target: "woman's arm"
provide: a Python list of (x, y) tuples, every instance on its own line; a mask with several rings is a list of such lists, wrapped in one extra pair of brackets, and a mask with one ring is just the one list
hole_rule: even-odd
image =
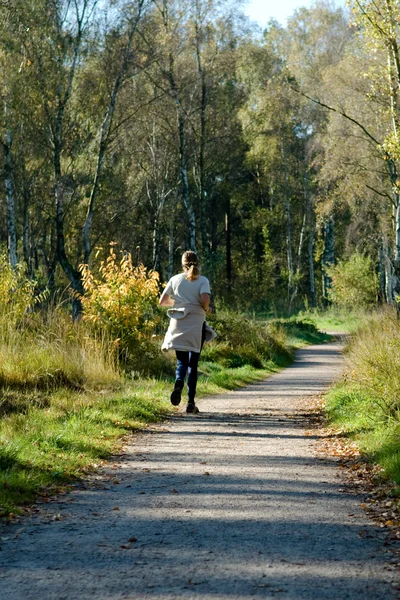
[(200, 303), (203, 309), (207, 312), (209, 311), (210, 299), (210, 294), (206, 293), (201, 293), (200, 296)]
[(174, 305), (174, 301), (167, 293), (163, 292), (159, 300), (159, 305), (162, 306), (172, 306)]

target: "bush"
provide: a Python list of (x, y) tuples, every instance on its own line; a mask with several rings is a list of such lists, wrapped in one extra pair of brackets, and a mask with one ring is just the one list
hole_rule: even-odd
[(346, 309), (350, 309), (367, 308), (377, 303), (377, 282), (371, 259), (355, 252), (348, 261), (339, 261), (337, 265), (331, 266), (326, 269), (328, 275), (331, 279), (331, 287), (328, 293), (328, 298), (333, 304)]
[(114, 250), (114, 245), (111, 245), (110, 253), (107, 259), (101, 262), (99, 270), (99, 276), (95, 276), (92, 270), (86, 265), (81, 267), (85, 295), (82, 299), (85, 321), (91, 324), (95, 331), (106, 330), (112, 339), (117, 349), (120, 360), (126, 367), (133, 366), (139, 362), (143, 365), (148, 357), (150, 361), (155, 356), (155, 349), (151, 342), (151, 338), (162, 319), (162, 314), (158, 306), (157, 300), (159, 293), (159, 281), (158, 274), (153, 271), (147, 271), (143, 265), (134, 267), (130, 253), (124, 253), (119, 262)]
[(84, 323), (73, 323), (71, 317), (59, 308), (51, 311), (33, 313), (25, 321), (23, 327), (0, 326), (0, 386), (4, 388), (14, 388), (51, 390), (61, 387), (82, 388), (86, 387), (95, 388), (118, 382), (120, 379), (116, 365), (112, 346), (106, 334), (93, 334)]
[(290, 359), (292, 355), (285, 344), (285, 334), (281, 332), (275, 333), (270, 325), (265, 323), (260, 323), (250, 319), (246, 316), (223, 308), (214, 315), (210, 315), (207, 320), (217, 333), (217, 341), (208, 346), (206, 345), (202, 356), (205, 360), (217, 362), (229, 367), (238, 367), (248, 364), (261, 369), (265, 362), (272, 360)]
[(304, 318), (301, 319), (294, 317), (287, 319), (275, 319), (270, 322), (270, 330), (274, 337), (279, 338), (279, 336), (283, 336), (282, 343), (286, 337), (291, 340), (320, 343), (330, 337), (320, 332), (316, 325), (310, 319)]

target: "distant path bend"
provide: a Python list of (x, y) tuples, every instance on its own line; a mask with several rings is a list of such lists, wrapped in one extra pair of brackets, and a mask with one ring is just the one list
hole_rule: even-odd
[(340, 375), (343, 365), (339, 344), (333, 343), (300, 350), (292, 366), (265, 381), (234, 392), (201, 400), (199, 416), (180, 413), (158, 428), (156, 434), (144, 433), (133, 437), (124, 457), (85, 486), (79, 487), (64, 500), (41, 506), (38, 515), (26, 521), (24, 531), (20, 531), (21, 525), (8, 527), (0, 554), (0, 595), (3, 600), (106, 600), (125, 598), (155, 600), (189, 598), (205, 600), (267, 598), (322, 600), (393, 600), (396, 596), (393, 586), (395, 576), (386, 553), (380, 530), (371, 524), (359, 506), (359, 498), (340, 491), (336, 464), (331, 459), (316, 459), (312, 448), (316, 439), (306, 435), (298, 409), (304, 397), (318, 394)]

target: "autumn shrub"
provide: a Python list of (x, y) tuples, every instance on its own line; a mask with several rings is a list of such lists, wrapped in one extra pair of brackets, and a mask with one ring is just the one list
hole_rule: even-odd
[(114, 245), (111, 245), (109, 256), (101, 263), (97, 274), (87, 266), (83, 266), (81, 270), (85, 294), (82, 300), (84, 313), (83, 320), (91, 326), (94, 331), (107, 331), (115, 346), (120, 362), (127, 368), (142, 370), (146, 370), (146, 364), (156, 359), (159, 352), (159, 346), (155, 347), (152, 337), (159, 328), (163, 317), (163, 312), (159, 309), (157, 300), (159, 293), (159, 278), (156, 272), (147, 270), (143, 265), (134, 266), (130, 253), (124, 253), (118, 261)]
[(331, 280), (331, 286), (328, 293), (329, 300), (335, 305), (349, 310), (372, 307), (377, 302), (377, 282), (371, 259), (356, 252), (346, 261), (340, 261), (335, 265), (328, 267), (326, 271)]

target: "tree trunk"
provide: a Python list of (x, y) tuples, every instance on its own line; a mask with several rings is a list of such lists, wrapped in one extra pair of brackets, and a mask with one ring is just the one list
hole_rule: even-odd
[[(8, 252), (10, 265), (15, 268), (18, 262), (17, 253), (17, 234), (16, 227), (15, 204), (15, 200), (13, 176), (13, 169), (11, 148), (12, 146), (12, 134), (6, 123), (6, 129), (4, 147), (4, 163), (5, 181), (6, 195), (7, 217), (8, 243)], [(7, 104), (5, 106), (6, 120), (8, 111)]]
[(153, 223), (152, 246), (152, 258), (153, 270), (156, 271), (158, 270), (159, 262), (159, 248), (160, 244), (159, 235), (159, 221), (158, 212), (156, 212)]
[(379, 285), (379, 298), (382, 303), (386, 302), (386, 280), (384, 246), (384, 242), (382, 239), (382, 243), (379, 249), (378, 258), (378, 263)]
[(230, 292), (232, 287), (232, 268), (231, 245), (231, 234), (230, 211), (230, 197), (228, 196), (226, 205), (225, 220), (226, 249), (226, 268), (227, 284), (228, 292)]
[(82, 309), (81, 297), (84, 293), (82, 281), (80, 272), (73, 268), (67, 257), (65, 247), (64, 218), (64, 187), (61, 174), (61, 154), (59, 140), (55, 138), (54, 157), (55, 182), (56, 226), (56, 258), (70, 282), (73, 291), (72, 304), (72, 315), (75, 320), (80, 316)]
[(211, 204), (210, 211), (211, 215), (210, 216), (211, 224), (210, 222), (211, 230), (211, 254), (214, 256), (217, 250), (217, 207), (216, 186), (215, 181), (212, 187), (210, 200)]
[(312, 198), (311, 196), (309, 182), (309, 173), (306, 171), (305, 178), (306, 209), (308, 232), (308, 258), (309, 270), (310, 298), (312, 307), (316, 307), (315, 273), (314, 270), (314, 249), (315, 227), (314, 215)]
[(306, 234), (307, 224), (307, 209), (306, 209), (303, 216), (302, 225), (299, 238), (299, 243), (297, 252), (296, 271), (294, 286), (293, 292), (290, 298), (290, 309), (292, 304), (292, 303), (297, 295), (299, 286), (301, 269), (301, 262), (303, 251), (304, 242)]
[(207, 232), (207, 206), (206, 208), (207, 199), (205, 185), (205, 157), (206, 135), (207, 92), (206, 73), (202, 62), (201, 51), (201, 45), (199, 25), (198, 20), (196, 23), (196, 50), (197, 64), (201, 85), (200, 112), (200, 128), (199, 151), (199, 187), (200, 209), (200, 224), (202, 244), (202, 252), (210, 251)]
[(185, 128), (183, 110), (179, 101), (178, 103), (177, 110), (177, 115), (179, 138), (179, 159), (181, 180), (182, 192), (182, 201), (187, 213), (188, 218), (189, 236), (188, 234), (189, 249), (197, 253), (196, 236), (196, 222), (194, 210), (191, 202), (187, 167), (186, 152)]
[(175, 212), (173, 210), (170, 225), (169, 237), (168, 250), (168, 268), (167, 275), (168, 281), (172, 277), (174, 268), (174, 222)]
[(294, 276), (293, 267), (292, 242), (291, 219), (291, 204), (289, 191), (288, 186), (288, 176), (285, 170), (285, 204), (286, 226), (286, 236), (287, 256), (288, 278), (288, 300), (290, 305), (292, 296), (294, 291), (293, 286), (293, 274)]
[(308, 251), (309, 273), (309, 277), (311, 306), (315, 308), (317, 304), (316, 299), (315, 281), (314, 262), (314, 248), (315, 226), (312, 214), (309, 223)]
[(33, 260), (30, 237), (30, 217), (29, 213), (30, 201), (30, 193), (28, 185), (25, 182), (23, 193), (23, 233), (22, 237), (23, 243), (23, 253), (25, 264), (26, 262), (28, 276), (33, 279), (34, 271), (34, 267)]
[(331, 286), (331, 279), (328, 274), (326, 270), (327, 267), (334, 265), (334, 223), (333, 219), (330, 215), (325, 222), (324, 237), (324, 250), (322, 259), (323, 279), (323, 297), (325, 306), (329, 305), (328, 293)]
[(390, 251), (387, 237), (384, 234), (382, 241), (382, 252), (384, 264), (384, 269), (385, 289), (384, 287), (386, 301), (388, 304), (392, 304), (394, 300), (394, 296), (393, 275), (393, 266), (389, 256)]

